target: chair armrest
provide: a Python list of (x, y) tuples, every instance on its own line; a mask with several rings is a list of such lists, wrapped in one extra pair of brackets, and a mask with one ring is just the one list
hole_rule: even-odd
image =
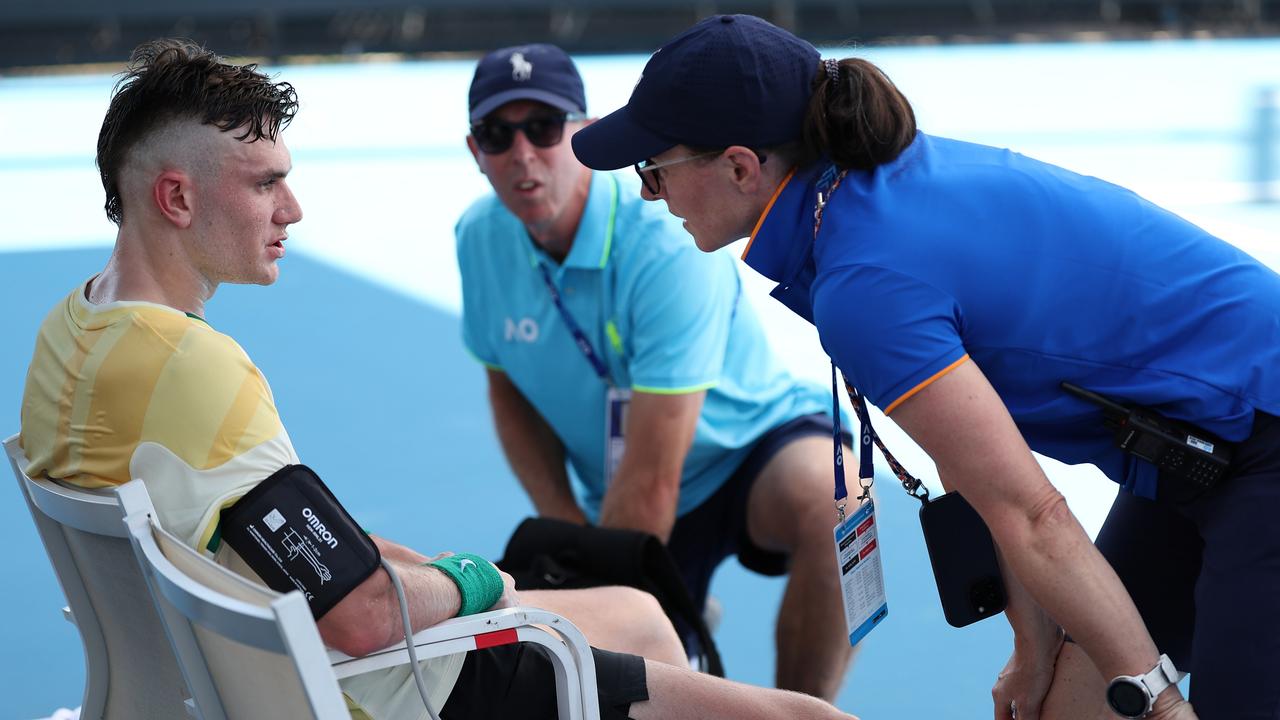
[[(451, 619), (416, 633), (413, 637), (415, 650), (420, 661), (428, 658), (519, 642), (531, 642), (545, 647), (555, 669), (558, 687), (557, 697), (571, 707), (571, 717), (598, 718), (598, 700), (593, 656), (584, 634), (565, 618), (542, 609), (530, 607), (516, 607)], [(329, 650), (329, 658), (338, 679), (408, 663), (408, 655), (404, 641), (360, 658), (354, 658), (335, 650)]]
[[(521, 606), (450, 619), (418, 632), (413, 637), (419, 660), (516, 642), (518, 630), (539, 625), (552, 632), (564, 644), (574, 649), (575, 655), (591, 657), (585, 636), (565, 618), (542, 609)], [(337, 650), (329, 649), (329, 658), (339, 678), (406, 663), (408, 659), (405, 643), (401, 642), (359, 658), (354, 658)]]

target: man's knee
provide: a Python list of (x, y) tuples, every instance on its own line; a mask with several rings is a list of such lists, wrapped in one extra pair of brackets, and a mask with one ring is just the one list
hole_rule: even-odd
[[(764, 467), (753, 485), (748, 502), (748, 528), (753, 540), (763, 548), (776, 551), (792, 551), (803, 544), (812, 544), (816, 539), (829, 540), (830, 529), (835, 523), (835, 507), (831, 500), (834, 484), (832, 472), (830, 439), (817, 436), (806, 436), (788, 442)], [(856, 478), (851, 478), (851, 492), (857, 495)], [(853, 456), (847, 445), (845, 451), (846, 459)]]
[(665, 614), (656, 598), (648, 592), (628, 586), (605, 586), (593, 589), (598, 593), (597, 600), (611, 611), (637, 620), (669, 624)]

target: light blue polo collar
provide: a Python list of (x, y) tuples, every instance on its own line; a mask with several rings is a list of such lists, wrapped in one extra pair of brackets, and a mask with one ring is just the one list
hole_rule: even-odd
[[(606, 267), (611, 253), (616, 224), (619, 198), (619, 182), (612, 174), (592, 172), (587, 201), (569, 253), (559, 267), (590, 270), (600, 270)], [(557, 267), (532, 239), (528, 238), (531, 251), (531, 265), (536, 266), (541, 259), (546, 258), (552, 268)]]

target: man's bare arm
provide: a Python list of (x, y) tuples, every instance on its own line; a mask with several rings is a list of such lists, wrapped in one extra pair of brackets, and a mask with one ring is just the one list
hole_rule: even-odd
[(633, 393), (628, 412), (625, 452), (602, 504), (600, 522), (602, 526), (635, 529), (651, 533), (666, 542), (674, 524), (684, 462), (692, 442), (706, 391), (672, 395), (638, 392)]
[(512, 470), (525, 489), (540, 516), (549, 517), (585, 524), (586, 520), (570, 488), (563, 445), (550, 426), (502, 371), (487, 369), (489, 396), (495, 426), (505, 455)]

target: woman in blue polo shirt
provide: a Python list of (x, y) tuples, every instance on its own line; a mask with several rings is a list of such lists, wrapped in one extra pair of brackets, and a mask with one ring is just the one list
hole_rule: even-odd
[[(574, 149), (582, 163), (601, 170), (636, 164), (649, 199), (662, 198), (706, 252), (750, 234), (744, 261), (780, 284), (773, 294), (816, 326), (825, 348), (853, 387), (897, 421), (931, 456), (945, 485), (961, 492), (982, 516), (1001, 550), (1016, 645), (993, 691), (998, 717), (1094, 717), (1111, 710), (1127, 717), (1275, 718), (1280, 702), (1280, 528), (1280, 334), (1280, 277), (1241, 251), (1123, 189), (1003, 150), (918, 133), (910, 104), (875, 66), (860, 59), (823, 60), (809, 43), (751, 16), (716, 16), (678, 35), (651, 58), (627, 105), (574, 136)], [(1143, 407), (1191, 426), (1190, 446), (1235, 453), (1224, 479), (1208, 488), (1115, 447), (1102, 407), (1063, 390), (1066, 382), (1128, 407)], [(1069, 463), (1092, 463), (1123, 487), (1094, 548), (1034, 459), (1031, 449)], [(1193, 709), (1179, 694), (1170, 660), (1192, 676)]]

